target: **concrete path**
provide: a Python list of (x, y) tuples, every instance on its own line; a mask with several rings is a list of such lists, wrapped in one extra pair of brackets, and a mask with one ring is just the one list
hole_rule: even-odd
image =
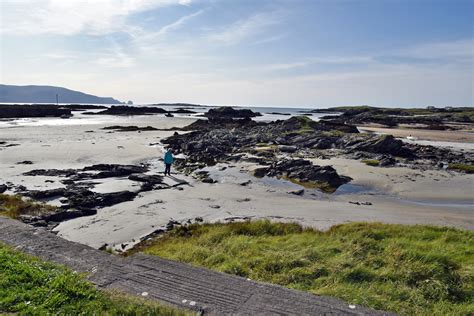
[(126, 258), (119, 257), (84, 245), (65, 240), (40, 228), (35, 228), (15, 220), (0, 217), (0, 241), (26, 253), (67, 266), (74, 270), (88, 274), (88, 279), (100, 288), (107, 289), (117, 289), (128, 293), (162, 301), (176, 306), (188, 308), (208, 314), (217, 315), (227, 314), (266, 315), (319, 315), (323, 314), (342, 315), (383, 315), (387, 313), (366, 309), (359, 306), (353, 307), (338, 299), (314, 295), (269, 284), (251, 281), (244, 278), (233, 276), (156, 257), (139, 254)]

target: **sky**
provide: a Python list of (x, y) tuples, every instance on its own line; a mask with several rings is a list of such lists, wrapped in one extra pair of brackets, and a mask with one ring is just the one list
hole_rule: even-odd
[(28, 0), (0, 0), (0, 82), (4, 84), (60, 86), (101, 96), (110, 96), (123, 101), (132, 100), (137, 103), (182, 102), (219, 105), (306, 107), (322, 107), (348, 105), (366, 105), (396, 107), (455, 106), (474, 106), (474, 0)]

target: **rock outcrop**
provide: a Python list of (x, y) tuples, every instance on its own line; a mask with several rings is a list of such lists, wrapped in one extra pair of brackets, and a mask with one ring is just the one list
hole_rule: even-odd
[(261, 113), (257, 112), (253, 112), (252, 110), (248, 109), (235, 109), (231, 107), (218, 107), (220, 108), (211, 109), (206, 113), (203, 115), (207, 117), (207, 118), (211, 120), (216, 119), (231, 119), (250, 118), (254, 117), (261, 116)]
[(169, 112), (161, 108), (155, 107), (146, 107), (140, 106), (142, 107), (136, 106), (138, 107), (126, 106), (111, 106), (111, 107), (103, 111), (98, 112), (96, 113), (90, 112), (87, 114), (94, 115), (136, 115), (159, 114), (164, 114)]
[(255, 169), (254, 175), (258, 177), (266, 176), (286, 179), (309, 188), (317, 188), (325, 192), (332, 193), (340, 186), (349, 182), (351, 178), (339, 175), (333, 167), (329, 166), (321, 166), (315, 165), (308, 160), (300, 159), (288, 159), (275, 162), (268, 167)]
[(67, 108), (62, 107), (52, 104), (31, 105), (13, 104), (0, 104), (0, 118), (15, 118), (38, 117), (60, 117), (64, 115), (71, 116), (71, 110)]

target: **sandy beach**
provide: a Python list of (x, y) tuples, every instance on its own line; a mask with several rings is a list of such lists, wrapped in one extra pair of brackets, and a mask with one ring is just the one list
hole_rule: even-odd
[(444, 142), (467, 143), (471, 144), (474, 143), (474, 131), (470, 130), (448, 131), (450, 130), (445, 131), (418, 129), (407, 127), (393, 128), (389, 128), (372, 125), (363, 125), (357, 127), (361, 131), (372, 132), (376, 133), (389, 134), (395, 137), (405, 138), (411, 136), (420, 140), (434, 141), (439, 142)]
[[(342, 158), (323, 159), (312, 159), (315, 164), (332, 166), (340, 173), (353, 179), (349, 184), (341, 186), (334, 194), (322, 193), (314, 189), (306, 189), (303, 195), (295, 195), (290, 193), (302, 187), (290, 182), (266, 177), (259, 179), (250, 174), (257, 164), (246, 162), (223, 164), (205, 168), (217, 182), (212, 184), (203, 183), (195, 178), (174, 171), (171, 177), (165, 177), (165, 183), (178, 186), (169, 189), (141, 192), (134, 200), (99, 209), (96, 215), (78, 218), (60, 223), (54, 230), (62, 237), (98, 248), (106, 244), (117, 249), (128, 249), (145, 236), (165, 226), (171, 219), (182, 222), (200, 217), (208, 222), (264, 218), (280, 221), (293, 221), (316, 228), (325, 229), (337, 224), (355, 221), (374, 221), (390, 223), (447, 225), (472, 230), (474, 226), (472, 188), (474, 184), (474, 175), (464, 174), (441, 170), (423, 171), (402, 167), (380, 168), (367, 166), (359, 161)], [(172, 135), (172, 131), (115, 132), (101, 129), (111, 125), (123, 125), (150, 126), (162, 129), (189, 125), (193, 118), (166, 118), (162, 116), (135, 116), (131, 117), (93, 118), (80, 120), (38, 119), (19, 122), (15, 125), (3, 121), (0, 128), (3, 141), (17, 146), (5, 147), (0, 150), (1, 181), (25, 186), (29, 189), (41, 189), (62, 187), (59, 177), (25, 176), (21, 174), (34, 169), (51, 169), (82, 168), (89, 165), (103, 163), (126, 164), (148, 163), (150, 167), (148, 174), (161, 174), (164, 168), (162, 163), (163, 147), (156, 144), (165, 137)], [(112, 192), (137, 189), (139, 184), (124, 177), (97, 182), (93, 190), (97, 192)], [(34, 164), (26, 165), (16, 163), (28, 159)], [(60, 205), (59, 201), (53, 199), (50, 203)], [(454, 140), (451, 136), (445, 136), (444, 140)], [(447, 132), (434, 132), (440, 135)]]

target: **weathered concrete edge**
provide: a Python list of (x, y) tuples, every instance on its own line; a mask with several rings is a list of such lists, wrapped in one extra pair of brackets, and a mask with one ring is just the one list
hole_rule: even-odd
[[(211, 314), (328, 314), (351, 315), (389, 315), (390, 313), (372, 310), (357, 306), (354, 310), (349, 308), (348, 304), (338, 299), (314, 295), (300, 291), (284, 288), (280, 286), (247, 280), (243, 278), (229, 275), (168, 260), (153, 256), (137, 255), (126, 258), (118, 257), (92, 248), (88, 246), (65, 240), (40, 228), (36, 228), (8, 218), (0, 217), (0, 241), (34, 256), (68, 266), (72, 269), (87, 274), (89, 280), (102, 289), (118, 289), (136, 296), (149, 291), (149, 298), (156, 299), (181, 308), (189, 308)], [(194, 299), (195, 305), (189, 305), (189, 300), (184, 301), (182, 292)]]

